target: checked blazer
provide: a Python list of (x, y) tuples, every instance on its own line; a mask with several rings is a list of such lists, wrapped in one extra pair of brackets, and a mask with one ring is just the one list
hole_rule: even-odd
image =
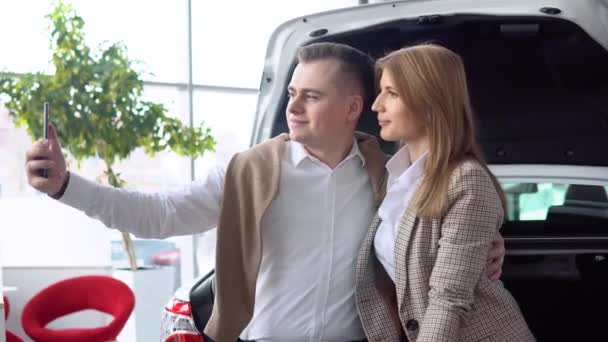
[[(516, 302), (500, 281), (492, 282), (487, 277), (485, 271), (487, 253), (491, 242), (496, 232), (502, 224), (504, 213), (500, 199), (485, 168), (475, 161), (467, 160), (457, 166), (450, 177), (448, 191), (448, 207), (442, 217), (429, 219), (418, 217), (411, 206), (406, 208), (400, 221), (394, 249), (395, 279), (394, 287), (375, 256), (373, 242), (380, 219), (376, 216), (364, 241), (357, 260), (356, 293), (357, 308), (369, 341), (400, 341), (400, 330), (406, 334), (408, 342), (477, 341), (535, 341)], [(388, 288), (396, 292), (397, 305), (393, 302), (396, 298), (386, 293)], [(391, 305), (398, 313), (391, 316)]]

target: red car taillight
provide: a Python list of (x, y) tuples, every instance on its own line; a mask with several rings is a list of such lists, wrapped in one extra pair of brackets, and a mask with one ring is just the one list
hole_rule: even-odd
[(190, 317), (192, 313), (190, 303), (185, 301), (180, 300), (173, 298), (172, 297), (165, 307), (165, 310), (172, 313), (177, 314), (184, 315)]
[(191, 314), (192, 313), (190, 303), (188, 302), (172, 298), (165, 307), (162, 314), (161, 325), (161, 341), (166, 342), (204, 342), (204, 339), (195, 327)]
[(165, 338), (164, 342), (203, 342), (204, 340), (203, 336), (198, 335), (182, 333), (178, 333), (171, 335), (166, 339)]

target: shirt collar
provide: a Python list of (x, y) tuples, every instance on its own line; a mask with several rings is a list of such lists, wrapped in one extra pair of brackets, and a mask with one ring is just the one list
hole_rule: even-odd
[(389, 174), (390, 178), (397, 179), (403, 176), (406, 172), (411, 176), (415, 178), (419, 178), (424, 172), (424, 168), (425, 162), (428, 156), (428, 150), (423, 153), (412, 165), (409, 152), (408, 146), (403, 146), (389, 160), (386, 164), (386, 168)]
[[(297, 167), (305, 159), (318, 160), (307, 151), (303, 144), (290, 139), (289, 144), (290, 158), (293, 165)], [(350, 151), (346, 158), (340, 163), (342, 163), (352, 158), (358, 157), (361, 161), (361, 166), (365, 166), (365, 159), (359, 148), (358, 144), (355, 138), (353, 138), (353, 143)]]

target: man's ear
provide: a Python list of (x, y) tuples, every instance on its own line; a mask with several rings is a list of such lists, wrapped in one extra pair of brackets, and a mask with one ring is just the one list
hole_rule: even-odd
[(347, 118), (348, 122), (352, 122), (356, 123), (358, 120), (363, 110), (363, 99), (361, 95), (350, 95), (349, 98), (349, 105)]

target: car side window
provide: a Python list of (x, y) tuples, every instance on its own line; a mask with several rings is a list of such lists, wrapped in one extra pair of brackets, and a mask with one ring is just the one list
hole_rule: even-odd
[(503, 183), (502, 185), (507, 199), (508, 215), (508, 220), (514, 221), (529, 220), (545, 220), (550, 207), (564, 205), (566, 190), (568, 185), (564, 184), (544, 183)]
[(608, 186), (573, 184), (565, 184), (545, 182), (545, 183), (501, 183), (506, 196), (508, 210), (507, 219), (513, 221), (548, 220), (549, 216), (562, 217), (567, 214), (572, 217), (577, 216), (608, 217)]

